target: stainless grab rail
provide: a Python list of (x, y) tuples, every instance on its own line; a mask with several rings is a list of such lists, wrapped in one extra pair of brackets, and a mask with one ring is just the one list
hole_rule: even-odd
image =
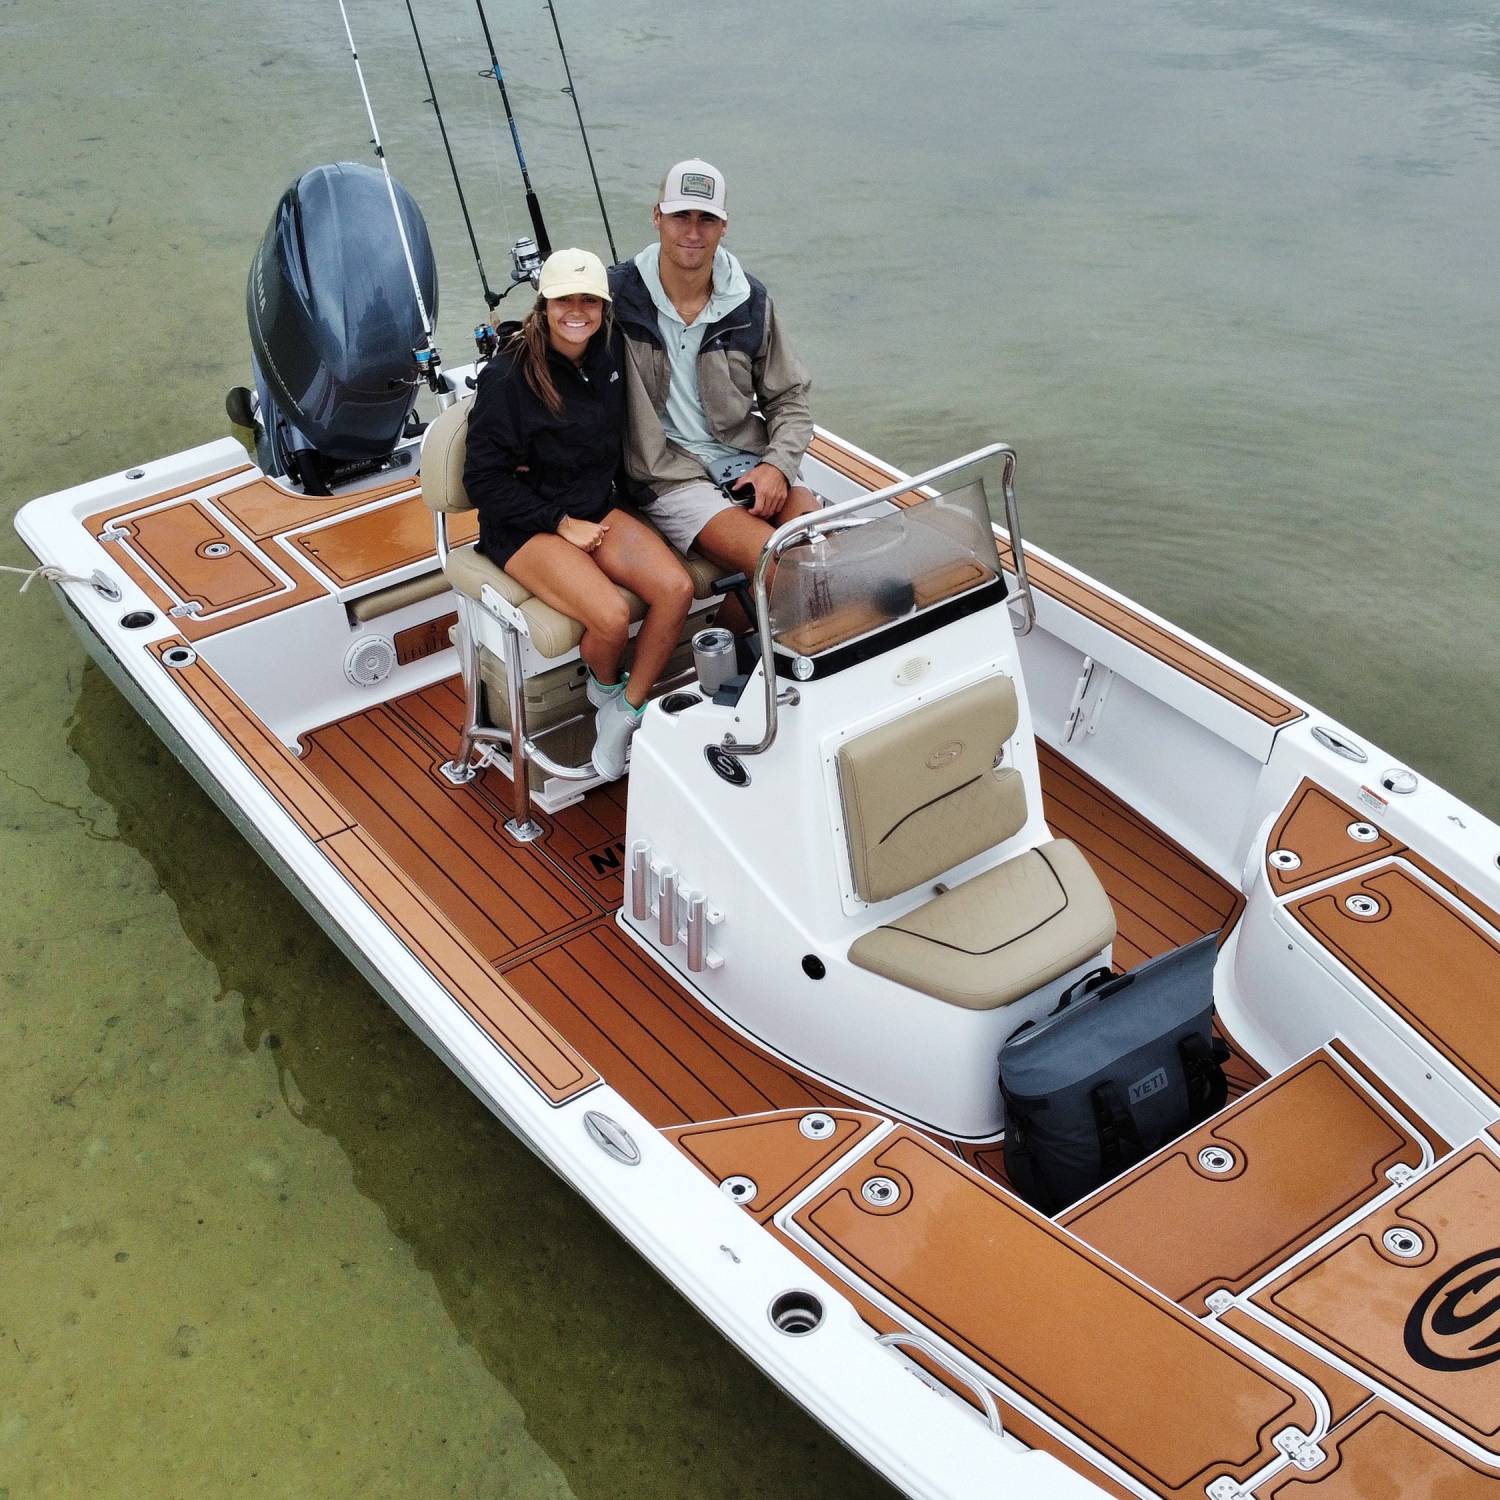
[(1036, 616), (1034, 599), (1029, 581), (1014, 482), (1017, 461), (1014, 450), (1007, 449), (1002, 475), (1002, 484), (1008, 534), (1013, 554), (1017, 584), (1017, 594), (1006, 601), (1008, 608), (1019, 602), (1024, 610), (1024, 623), (1016, 629), (1016, 634), (1024, 636), (1034, 627)]
[(761, 649), (761, 661), (765, 699), (766, 727), (763, 737), (754, 744), (739, 744), (730, 732), (724, 736), (721, 747), (725, 753), (737, 757), (760, 754), (768, 750), (776, 738), (778, 703), (794, 701), (795, 688), (778, 692), (773, 643), (770, 630), (767, 574), (772, 565), (795, 540), (818, 534), (843, 517), (891, 499), (961, 469), (1003, 454), (1003, 486), (1008, 527), (1017, 562), (1018, 595), (1026, 610), (1026, 624), (1017, 632), (1024, 635), (1034, 623), (1035, 611), (1025, 565), (1014, 485), (1016, 453), (1008, 444), (994, 443), (961, 457), (868, 494), (858, 496), (787, 521), (773, 533), (764, 546), (754, 574), (754, 604)]
[(903, 1344), (913, 1346), (940, 1365), (956, 1378), (976, 1392), (979, 1397), (992, 1432), (999, 1438), (1005, 1435), (998, 1407), (991, 1392), (975, 1377), (966, 1371), (927, 1338), (901, 1330), (877, 1336), (876, 1343), (887, 1348)]

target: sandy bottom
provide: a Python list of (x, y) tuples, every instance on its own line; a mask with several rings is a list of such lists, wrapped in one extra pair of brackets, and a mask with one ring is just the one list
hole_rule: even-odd
[(810, 1495), (881, 1493), (883, 1488), (741, 1359), (463, 1089), (367, 987), (92, 666), (81, 673), (63, 762), (46, 799), (4, 782), (9, 905), (0, 1008), (0, 1130), (12, 1144), (0, 1191), (0, 1500), (47, 1495)]

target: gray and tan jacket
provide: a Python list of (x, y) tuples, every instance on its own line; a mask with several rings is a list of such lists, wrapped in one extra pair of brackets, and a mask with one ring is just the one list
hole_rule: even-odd
[[(811, 379), (780, 329), (771, 298), (762, 282), (749, 274), (750, 297), (705, 331), (696, 368), (707, 427), (719, 442), (763, 457), (794, 483), (813, 431), (808, 400)], [(660, 418), (666, 407), (670, 375), (669, 358), (660, 335), (656, 308), (639, 269), (629, 260), (609, 269), (614, 318), (624, 336), (627, 422), (624, 465), (632, 482), (654, 496), (706, 476), (704, 465), (693, 455), (667, 438)]]

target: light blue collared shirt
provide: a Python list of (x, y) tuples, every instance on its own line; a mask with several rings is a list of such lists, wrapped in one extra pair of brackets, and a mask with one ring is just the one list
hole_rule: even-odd
[(713, 286), (708, 302), (691, 324), (685, 324), (662, 286), (659, 270), (660, 244), (650, 244), (634, 258), (657, 311), (659, 331), (669, 359), (670, 377), (663, 428), (669, 439), (699, 459), (707, 468), (740, 454), (740, 450), (716, 441), (707, 427), (698, 381), (697, 362), (706, 329), (749, 299), (751, 287), (737, 259), (721, 247), (716, 250), (713, 265)]

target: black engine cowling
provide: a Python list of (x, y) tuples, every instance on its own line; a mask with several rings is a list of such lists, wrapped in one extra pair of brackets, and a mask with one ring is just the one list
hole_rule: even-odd
[[(289, 476), (311, 493), (324, 493), (342, 469), (371, 467), (394, 450), (416, 397), (414, 352), (426, 339), (382, 171), (346, 161), (317, 167), (302, 174), (282, 195), (252, 264), (247, 287), (247, 312), (259, 403), (261, 468)], [(437, 318), (437, 272), (427, 228), (415, 200), (398, 184), (393, 184), (417, 279), (430, 318)]]

